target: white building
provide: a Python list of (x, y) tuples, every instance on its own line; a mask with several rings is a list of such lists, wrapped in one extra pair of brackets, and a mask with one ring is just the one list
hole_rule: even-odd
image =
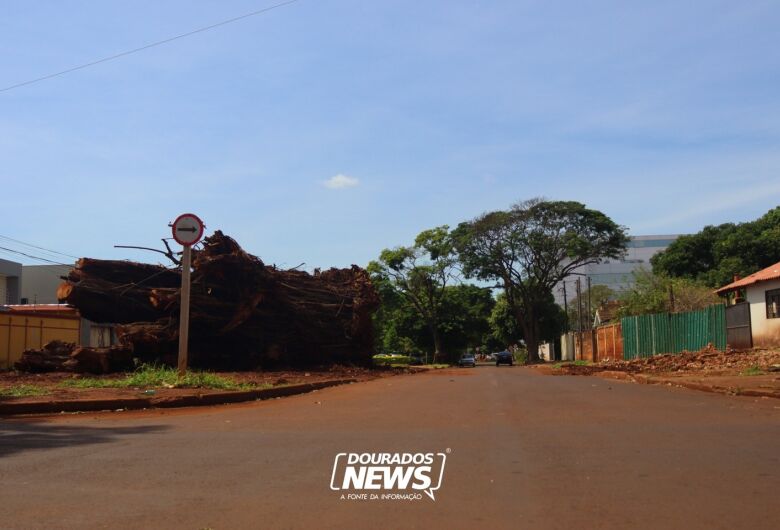
[(20, 298), (20, 288), (22, 272), (22, 265), (16, 262), (0, 259), (0, 306), (10, 304), (18, 303)]
[[(667, 248), (680, 235), (645, 235), (643, 236), (632, 236), (627, 244), (626, 255), (621, 259), (607, 259), (597, 263), (579, 267), (573, 271), (575, 275), (570, 276), (565, 280), (568, 300), (572, 300), (576, 295), (576, 280), (580, 278), (582, 293), (587, 291), (587, 278), (590, 278), (591, 285), (605, 285), (617, 293), (627, 290), (633, 285), (633, 273), (641, 268), (651, 270), (650, 258), (657, 253)], [(563, 285), (559, 284), (554, 291), (555, 301), (563, 306), (564, 299)], [(595, 305), (599, 301), (594, 301)]]
[(73, 269), (73, 266), (63, 265), (22, 265), (21, 297), (20, 304), (57, 304), (57, 288), (62, 282), (62, 276), (67, 276), (69, 272)]
[(749, 323), (752, 336), (753, 347), (768, 348), (780, 347), (780, 261), (762, 270), (741, 279), (737, 279), (733, 282), (719, 289), (717, 293), (721, 295), (736, 294), (733, 301), (742, 300), (749, 305)]

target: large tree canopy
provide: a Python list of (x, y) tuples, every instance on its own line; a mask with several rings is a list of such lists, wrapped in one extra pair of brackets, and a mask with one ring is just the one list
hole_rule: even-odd
[(504, 290), (507, 302), (523, 332), (531, 361), (538, 360), (538, 343), (541, 331), (539, 318), (554, 286), (568, 276), (578, 267), (609, 257), (618, 258), (623, 255), (627, 239), (625, 230), (600, 211), (589, 209), (577, 202), (534, 199), (517, 204), (508, 211), (491, 212), (469, 222), (461, 223), (452, 234), (465, 275), (483, 280), (497, 281)]
[(651, 260), (654, 272), (674, 277), (692, 279), (703, 283), (711, 287), (719, 287), (732, 281), (734, 275), (746, 276), (780, 261), (780, 207), (776, 207), (755, 221), (737, 224), (729, 223), (713, 226), (707, 226), (697, 234), (681, 236), (665, 250), (655, 255)]

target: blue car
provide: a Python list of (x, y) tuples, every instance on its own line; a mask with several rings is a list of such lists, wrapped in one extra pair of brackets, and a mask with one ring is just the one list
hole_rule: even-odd
[(512, 353), (507, 350), (493, 354), (497, 368), (501, 364), (507, 364), (513, 367), (514, 361), (514, 357)]

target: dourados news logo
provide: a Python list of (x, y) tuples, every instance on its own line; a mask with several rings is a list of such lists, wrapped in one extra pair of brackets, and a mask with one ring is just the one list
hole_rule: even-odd
[(421, 500), (423, 492), (435, 501), (434, 491), (438, 490), (442, 483), (447, 456), (451, 449), (447, 449), (446, 453), (340, 453), (335, 456), (330, 486), (332, 490), (342, 492), (341, 499), (348, 500)]

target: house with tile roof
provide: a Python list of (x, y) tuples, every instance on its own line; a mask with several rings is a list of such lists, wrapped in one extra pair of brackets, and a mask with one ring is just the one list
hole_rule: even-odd
[(744, 303), (749, 304), (750, 327), (752, 335), (752, 342), (755, 347), (780, 347), (780, 261), (766, 268), (741, 279), (737, 278), (731, 283), (722, 287), (715, 292), (722, 296), (729, 296), (735, 300), (744, 300)]

